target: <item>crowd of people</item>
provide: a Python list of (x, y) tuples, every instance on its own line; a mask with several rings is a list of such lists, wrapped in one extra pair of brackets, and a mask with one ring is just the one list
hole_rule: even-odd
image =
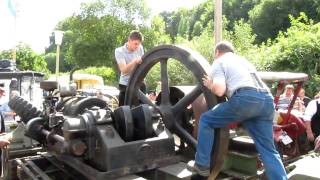
[[(313, 99), (312, 99), (305, 95), (305, 90), (301, 89), (298, 94), (298, 97), (297, 97), (292, 110), (291, 113), (302, 119), (305, 123), (306, 128), (306, 132), (308, 139), (310, 142), (314, 142), (316, 137), (320, 136), (320, 92), (317, 93)], [(287, 111), (292, 100), (293, 100), (295, 87), (293, 85), (289, 84), (285, 86), (284, 93), (280, 96), (278, 106), (277, 106), (279, 111)]]

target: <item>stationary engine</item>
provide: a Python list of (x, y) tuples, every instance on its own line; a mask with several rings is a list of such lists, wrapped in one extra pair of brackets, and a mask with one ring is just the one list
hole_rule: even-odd
[[(55, 154), (58, 159), (62, 160), (68, 165), (81, 172), (85, 172), (86, 176), (91, 179), (92, 177), (110, 178), (154, 168), (161, 165), (173, 163), (178, 160), (172, 157), (175, 155), (174, 143), (174, 139), (172, 135), (165, 127), (158, 117), (153, 117), (151, 108), (144, 104), (131, 108), (127, 106), (120, 107), (113, 112), (107, 108), (106, 102), (100, 99), (93, 97), (78, 97), (74, 96), (61, 98), (56, 104), (57, 112), (47, 114), (52, 107), (42, 112), (38, 110), (29, 103), (19, 96), (15, 96), (10, 102), (10, 107), (16, 111), (27, 125), (27, 131), (26, 135), (40, 142), (47, 147), (48, 152)], [(55, 101), (55, 98), (50, 94), (46, 99), (47, 104), (54, 104), (49, 102)], [(41, 84), (47, 86), (46, 81)]]

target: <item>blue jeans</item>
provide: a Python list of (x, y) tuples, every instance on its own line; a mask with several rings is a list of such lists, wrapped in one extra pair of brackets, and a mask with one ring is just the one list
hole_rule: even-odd
[(272, 96), (266, 92), (260, 92), (252, 88), (246, 88), (238, 91), (226, 102), (216, 105), (213, 109), (206, 112), (201, 115), (200, 119), (198, 135), (197, 153), (195, 159), (196, 163), (203, 166), (208, 167), (210, 166), (210, 159), (212, 148), (214, 141), (214, 128), (218, 128), (225, 127), (229, 124), (236, 121), (241, 122), (252, 138), (263, 162), (265, 170), (269, 180), (276, 180), (287, 179), (286, 173), (279, 154), (276, 149), (274, 144), (273, 135), (272, 122), (274, 114), (274, 105)]

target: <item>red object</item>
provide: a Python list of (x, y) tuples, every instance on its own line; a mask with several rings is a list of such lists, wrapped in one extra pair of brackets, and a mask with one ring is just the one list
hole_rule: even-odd
[(280, 112), (280, 115), (283, 120), (279, 125), (275, 125), (278, 126), (283, 130), (286, 131), (288, 135), (292, 138), (295, 138), (302, 134), (306, 132), (306, 128), (304, 123), (302, 119), (299, 118), (292, 114), (291, 114)]
[(241, 122), (232, 122), (234, 123), (230, 123), (228, 126), (229, 129), (234, 129), (238, 127), (238, 124)]

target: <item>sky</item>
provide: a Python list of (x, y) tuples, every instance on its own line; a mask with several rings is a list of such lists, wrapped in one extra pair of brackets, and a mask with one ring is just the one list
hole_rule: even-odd
[[(49, 37), (53, 31), (57, 23), (65, 18), (70, 16), (74, 13), (79, 12), (81, 2), (90, 2), (91, 0), (0, 0), (0, 51), (9, 49), (14, 47), (15, 42), (22, 42), (31, 46), (34, 51), (38, 53), (43, 53), (45, 49), (49, 44)], [(146, 0), (147, 5), (151, 8), (152, 15), (154, 15), (165, 10), (168, 11), (172, 11), (182, 7), (190, 8), (204, 1), (205, 0)], [(17, 18), (14, 18), (8, 6), (8, 1), (10, 1), (17, 10)]]

